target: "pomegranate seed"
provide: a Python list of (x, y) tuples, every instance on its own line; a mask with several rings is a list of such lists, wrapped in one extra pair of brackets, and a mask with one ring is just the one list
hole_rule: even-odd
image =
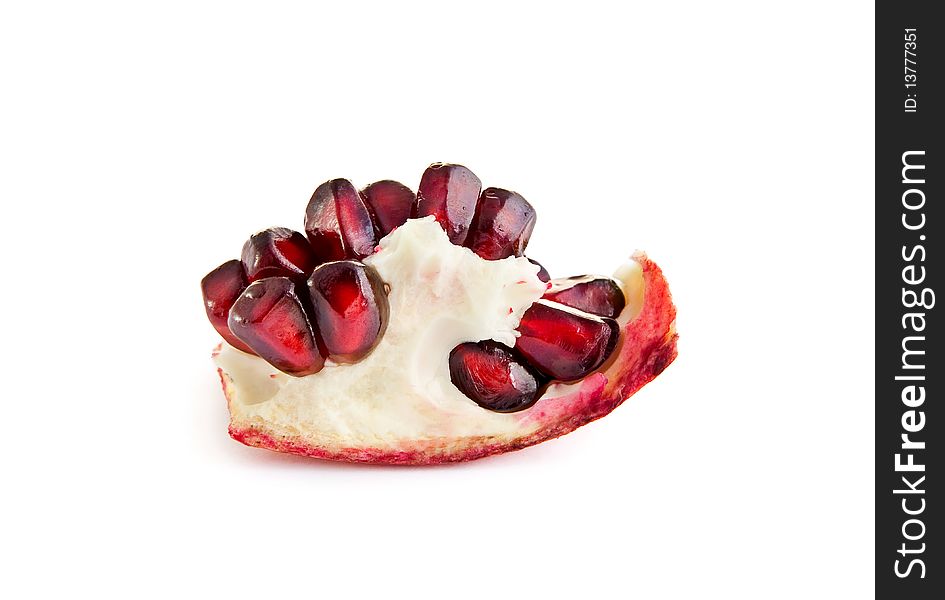
[(475, 215), (476, 207), (481, 189), (481, 183), (478, 177), (465, 167), (453, 164), (435, 163), (429, 166), (422, 176), (417, 195), (416, 216), (421, 217), (433, 215), (445, 230), (451, 242), (462, 246), (466, 239), (470, 225)]
[(371, 184), (362, 190), (362, 195), (374, 222), (378, 238), (382, 238), (399, 226), (405, 223), (412, 215), (412, 211), (416, 201), (416, 195), (406, 186), (398, 182), (390, 180), (383, 180)]
[(518, 329), (521, 335), (517, 339), (515, 347), (533, 366), (553, 379), (568, 381), (583, 378), (596, 369), (607, 359), (615, 347), (619, 334), (619, 326), (613, 319), (600, 317), (545, 300), (539, 300), (525, 312)]
[(522, 256), (536, 222), (537, 217), (534, 209), (520, 194), (499, 188), (486, 188), (479, 199), (475, 218), (465, 244), (485, 260), (497, 260), (512, 256)]
[(252, 352), (249, 347), (233, 335), (227, 324), (230, 308), (248, 284), (247, 278), (241, 262), (234, 259), (224, 263), (206, 275), (201, 282), (201, 287), (207, 316), (213, 326), (227, 343), (245, 352)]
[(600, 316), (616, 318), (625, 307), (625, 297), (620, 287), (613, 279), (597, 276), (586, 275), (554, 280), (551, 282), (552, 286), (543, 298)]
[(296, 284), (288, 277), (271, 277), (257, 280), (249, 285), (236, 301), (230, 312), (228, 323), (231, 331), (257, 354), (279, 370), (291, 375), (300, 376), (312, 374), (321, 370), (324, 364), (324, 358), (319, 349), (314, 331), (296, 291)]
[(314, 318), (326, 351), (332, 360), (343, 363), (356, 362), (365, 356), (374, 348), (384, 332), (388, 321), (389, 305), (383, 282), (374, 269), (355, 261), (346, 260), (326, 263), (315, 269), (308, 281), (308, 287), (314, 310)]
[(368, 208), (352, 183), (345, 179), (334, 179), (320, 185), (315, 191), (306, 209), (305, 230), (315, 254), (323, 261), (342, 260), (346, 258), (362, 258), (371, 254), (376, 244), (376, 238), (374, 228)]
[(538, 399), (543, 388), (544, 379), (540, 373), (516, 356), (510, 348), (493, 341), (487, 340), (476, 343), (465, 343), (458, 346), (450, 353), (449, 362), (451, 380), (456, 387), (468, 397), (482, 407), (497, 412), (516, 412), (532, 406)]
[(551, 278), (548, 272), (541, 264), (534, 260), (530, 258), (526, 259), (533, 264), (537, 265), (539, 268), (537, 275), (540, 280), (544, 282), (549, 282)]
[(251, 236), (242, 249), (242, 262), (249, 282), (268, 277), (286, 276), (303, 281), (316, 265), (317, 261), (305, 237), (300, 233), (281, 226), (261, 231)]

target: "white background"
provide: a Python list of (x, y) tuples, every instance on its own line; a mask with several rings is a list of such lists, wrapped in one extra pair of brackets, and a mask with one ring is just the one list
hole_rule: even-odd
[[(873, 7), (864, 2), (454, 3), (440, 2), (250, 4), (238, 3), (5, 3), (0, 12), (0, 199), (3, 217), (2, 337), (4, 344), (0, 597), (636, 598), (863, 598), (872, 591), (873, 271)], [(305, 204), (316, 184), (337, 176), (363, 184), (390, 177), (415, 187), (423, 168), (432, 161), (463, 162), (488, 184), (517, 189), (537, 207), (540, 219), (528, 251), (555, 275), (610, 271), (637, 247), (662, 265), (678, 303), (679, 358), (665, 373), (607, 418), (534, 449), (458, 466), (428, 469), (353, 467), (284, 456), (242, 446), (226, 437), (226, 408), (208, 352), (218, 340), (204, 317), (197, 283), (207, 270), (237, 254), (247, 234), (273, 224), (300, 228)]]

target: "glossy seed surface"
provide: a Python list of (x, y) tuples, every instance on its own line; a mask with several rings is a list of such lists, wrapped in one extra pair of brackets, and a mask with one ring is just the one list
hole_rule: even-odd
[(336, 362), (347, 363), (357, 362), (369, 353), (378, 343), (386, 328), (389, 316), (389, 305), (383, 282), (374, 269), (359, 262), (347, 260), (326, 263), (316, 268), (307, 282), (317, 328), (329, 357)]
[(600, 316), (616, 318), (624, 308), (626, 301), (622, 290), (615, 280), (601, 276), (585, 275), (568, 278), (551, 280), (551, 286), (543, 298)]
[(450, 353), (449, 362), (451, 381), (465, 395), (482, 407), (497, 412), (516, 412), (532, 406), (538, 399), (543, 389), (544, 378), (532, 367), (515, 355), (514, 351), (499, 343), (488, 340), (479, 342), (461, 344)]
[(319, 350), (316, 335), (293, 281), (285, 277), (271, 277), (257, 280), (248, 286), (234, 304), (229, 314), (228, 325), (233, 334), (274, 367), (290, 375), (301, 376), (317, 373), (324, 365), (324, 357)]
[(212, 325), (227, 343), (245, 352), (252, 352), (249, 347), (237, 338), (230, 330), (227, 323), (230, 309), (242, 292), (249, 284), (241, 261), (234, 259), (224, 263), (206, 275), (201, 282), (201, 287), (206, 313)]
[(457, 245), (463, 245), (474, 217), (481, 189), (481, 180), (467, 168), (461, 165), (441, 163), (434, 163), (424, 171), (419, 187), (415, 215), (419, 217), (433, 215), (445, 230), (451, 242)]
[(600, 317), (546, 300), (539, 300), (525, 312), (518, 328), (521, 335), (516, 341), (515, 349), (532, 365), (551, 378), (563, 381), (569, 381), (583, 378), (602, 365), (615, 348), (619, 334), (619, 326), (613, 319)]

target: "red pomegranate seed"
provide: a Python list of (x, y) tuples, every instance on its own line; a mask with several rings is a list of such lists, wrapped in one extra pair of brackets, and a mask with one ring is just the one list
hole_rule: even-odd
[(245, 352), (252, 352), (249, 347), (238, 339), (229, 329), (227, 322), (230, 308), (248, 284), (247, 278), (241, 262), (234, 259), (224, 263), (205, 276), (201, 282), (201, 287), (207, 316), (213, 326), (227, 343)]
[(291, 279), (284, 277), (269, 277), (252, 282), (236, 301), (230, 312), (228, 323), (231, 331), (257, 354), (279, 370), (291, 375), (300, 376), (312, 374), (321, 370), (324, 364), (324, 358), (318, 347), (315, 333), (297, 294), (295, 284)]
[(497, 412), (516, 412), (532, 406), (538, 399), (543, 388), (544, 378), (534, 369), (518, 357), (508, 347), (490, 340), (474, 343), (465, 343), (458, 346), (450, 353), (449, 362), (451, 380), (456, 387), (468, 397), (482, 407)]
[(466, 239), (470, 225), (475, 215), (476, 207), (481, 189), (481, 183), (478, 177), (464, 166), (452, 164), (434, 163), (427, 168), (422, 177), (418, 190), (416, 210), (416, 217), (433, 215), (445, 230), (451, 242), (462, 246)]
[(518, 329), (521, 335), (517, 339), (515, 347), (535, 368), (554, 379), (568, 381), (583, 378), (603, 364), (615, 348), (619, 334), (619, 326), (613, 319), (600, 317), (545, 300), (539, 300), (525, 312)]
[(584, 275), (551, 281), (552, 286), (543, 298), (600, 316), (616, 318), (625, 307), (625, 297), (620, 287), (613, 279), (599, 276)]
[(412, 215), (412, 211), (416, 201), (416, 195), (406, 186), (398, 182), (390, 180), (383, 180), (371, 184), (362, 190), (362, 195), (374, 222), (378, 238), (382, 238), (399, 226), (404, 224)]
[(351, 182), (345, 179), (334, 179), (320, 185), (315, 191), (306, 209), (305, 230), (314, 251), (321, 261), (341, 260), (347, 258), (362, 258), (371, 254), (376, 246), (376, 238), (374, 228), (369, 211), (357, 190)]
[(316, 265), (317, 261), (305, 237), (300, 233), (280, 226), (261, 231), (251, 236), (242, 249), (242, 263), (249, 281), (252, 282), (262, 278), (284, 276), (303, 281)]
[(485, 260), (497, 260), (512, 256), (522, 256), (536, 222), (537, 217), (534, 209), (520, 194), (499, 188), (486, 188), (479, 199), (475, 217), (465, 244)]
[(346, 260), (326, 263), (315, 269), (308, 281), (308, 287), (314, 310), (313, 315), (322, 340), (329, 357), (336, 362), (348, 363), (356, 362), (368, 354), (381, 338), (388, 321), (389, 305), (383, 282), (374, 269), (355, 261)]
[(540, 280), (544, 282), (549, 282), (551, 278), (548, 272), (541, 264), (534, 260), (530, 258), (526, 259), (533, 264), (537, 265), (539, 267), (539, 271), (537, 275)]

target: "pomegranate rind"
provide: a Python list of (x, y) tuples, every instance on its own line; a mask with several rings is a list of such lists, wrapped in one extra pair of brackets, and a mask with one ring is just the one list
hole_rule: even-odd
[(564, 393), (548, 394), (521, 415), (523, 433), (519, 435), (446, 437), (430, 439), (402, 440), (394, 447), (362, 447), (281, 434), (261, 423), (246, 424), (238, 422), (232, 409), (236, 390), (227, 373), (217, 368), (231, 416), (228, 435), (245, 445), (280, 452), (328, 460), (389, 465), (429, 465), (462, 462), (522, 449), (566, 434), (608, 414), (662, 372), (677, 357), (676, 311), (668, 285), (660, 268), (642, 252), (632, 256), (642, 272), (642, 304), (635, 308), (631, 297), (629, 310), (636, 310), (635, 316), (622, 326), (622, 333), (618, 348), (602, 369), (577, 383), (567, 386)]

